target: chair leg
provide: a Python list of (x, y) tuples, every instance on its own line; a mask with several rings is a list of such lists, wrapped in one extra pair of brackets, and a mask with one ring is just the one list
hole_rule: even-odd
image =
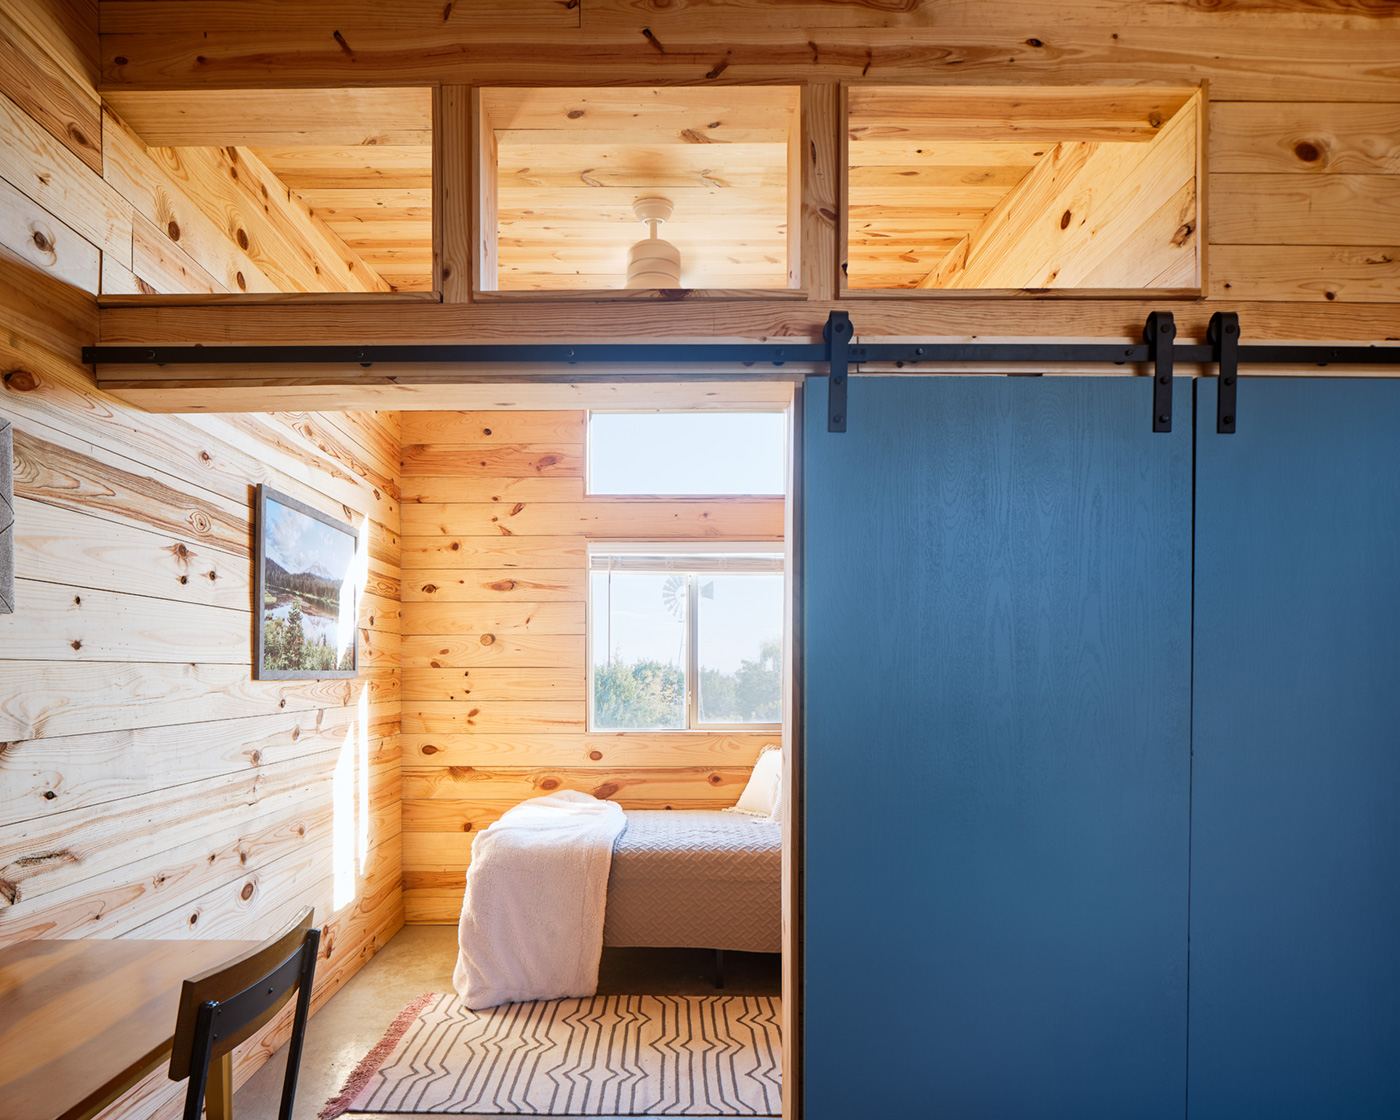
[(232, 1120), (233, 1115), (232, 1104), (233, 1088), (232, 1065), (232, 1051), (223, 1055), (210, 1064), (205, 1101), (205, 1109), (207, 1120)]

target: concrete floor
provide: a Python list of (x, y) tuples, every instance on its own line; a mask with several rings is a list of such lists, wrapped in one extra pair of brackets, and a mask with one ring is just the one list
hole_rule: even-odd
[[(456, 925), (407, 925), (310, 1020), (302, 1057), (293, 1120), (314, 1120), (328, 1099), (336, 1095), (359, 1060), (377, 1044), (405, 1004), (421, 993), (451, 991), (456, 952)], [(726, 986), (721, 994), (713, 986), (714, 955), (706, 949), (603, 949), (598, 994), (705, 995), (780, 995), (780, 958), (775, 954), (725, 953)], [(286, 1051), (285, 1047), (235, 1094), (234, 1115), (245, 1120), (273, 1120), (278, 1114)]]

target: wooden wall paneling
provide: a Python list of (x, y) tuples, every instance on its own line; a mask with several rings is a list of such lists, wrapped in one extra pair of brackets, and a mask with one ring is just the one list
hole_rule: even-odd
[(581, 502), (584, 498), (584, 479), (577, 477), (504, 478), (500, 479), (441, 475), (412, 478), (403, 496), (405, 501), (418, 503), (481, 502), (501, 503), (508, 507), (517, 502)]
[(406, 413), (400, 419), (403, 444), (407, 445), (428, 444), (468, 446), (490, 444), (547, 444), (558, 440), (581, 445), (585, 432), (585, 417), (580, 411), (552, 411), (535, 412), (515, 411)]
[(688, 802), (729, 805), (737, 801), (749, 776), (750, 767), (719, 768), (678, 766), (630, 768), (623, 772), (600, 769), (500, 770), (440, 766), (424, 769), (409, 766), (402, 771), (405, 800), (456, 800), (465, 795), (480, 798), (489, 792), (493, 799), (510, 804), (560, 788), (578, 788), (625, 803), (631, 798), (678, 805)]
[(4, 180), (0, 178), (0, 243), (34, 267), (45, 271), (62, 281), (87, 292), (95, 293), (99, 290), (101, 270), (101, 251), (66, 224)]
[[(119, 263), (108, 255), (102, 257), (101, 266), (99, 296), (119, 296), (130, 295), (145, 296), (158, 294), (156, 288), (150, 283), (137, 276), (133, 270)], [(133, 243), (133, 264), (135, 253), (135, 247)]]
[(126, 199), (214, 276), (222, 278), (228, 290), (359, 291), (388, 290), (372, 269), (321, 222), (251, 151), (228, 148), (149, 148), (109, 111), (104, 136), (108, 158), (117, 162), (108, 174)]
[(508, 507), (496, 503), (443, 505), (437, 504), (411, 504), (402, 511), (402, 529), (407, 535), (458, 532), (470, 535), (489, 535), (504, 528), (513, 536), (554, 535), (562, 530), (588, 534), (605, 539), (611, 537), (647, 539), (659, 535), (681, 539), (777, 540), (781, 537), (782, 499), (747, 498), (730, 501), (683, 500), (667, 502), (658, 500), (608, 504), (585, 501), (581, 503), (515, 503)]
[(48, 580), (83, 588), (104, 588), (111, 592), (158, 598), (168, 601), (247, 611), (250, 600), (250, 567), (240, 555), (198, 547), (191, 539), (152, 531), (132, 523), (104, 521), (98, 534), (88, 513), (19, 497), (16, 501), (18, 524), (15, 542), (17, 560), (27, 571), (41, 573)]
[[(68, 443), (68, 457), (34, 465), (34, 486), (52, 488), (39, 470), (66, 462), (80, 477), (85, 469), (106, 478), (107, 491), (97, 488), (95, 500), (117, 516), (136, 499), (122, 500), (126, 489), (149, 493), (151, 480), (167, 479), (164, 522), (188, 548), (202, 542), (227, 549), (250, 515), (251, 486), (257, 482), (278, 480), (279, 488), (314, 504), (328, 494), (345, 508), (373, 515), (378, 522), (397, 523), (396, 504), (378, 497), (359, 458), (321, 436), (321, 425), (302, 421), (297, 440), (276, 437), (266, 421), (239, 419), (189, 421), (145, 415), (91, 396), (83, 372), (19, 338), (0, 342), (0, 359), (11, 367), (1, 398), (7, 413), (33, 422), (27, 426), (37, 440), (62, 439), (65, 431), (78, 433), (86, 443)], [(215, 530), (224, 515), (195, 503), (198, 513), (190, 514), (191, 487), (186, 483), (183, 499), (176, 500), (180, 474), (197, 481), (194, 491), (208, 491), (228, 501), (224, 511), (238, 522), (235, 537), (218, 546)], [(160, 446), (173, 474), (147, 473), (142, 482), (121, 483), (154, 445)], [(91, 510), (82, 500), (83, 487), (61, 486), (61, 503)], [(104, 445), (115, 450), (88, 469), (83, 464), (95, 456), (81, 453)], [(385, 553), (386, 541), (375, 535), (371, 550), (397, 565), (397, 551)], [(299, 481), (309, 469), (319, 476), (316, 488)], [(130, 515), (140, 525), (150, 511), (140, 510)], [(336, 454), (349, 467), (326, 461)], [(317, 452), (329, 447), (331, 456)]]
[(158, 471), (146, 476), (133, 471), (134, 463), (103, 448), (87, 445), (93, 455), (85, 455), (75, 449), (84, 443), (59, 431), (27, 425), (15, 431), (15, 494), (98, 516), (146, 524), (158, 530), (193, 539), (203, 545), (227, 552), (236, 552), (250, 525), (250, 513), (208, 492), (192, 496), (177, 477)]
[(417, 444), (406, 445), (403, 452), (405, 474), (416, 476), (443, 475), (489, 479), (543, 477), (582, 478), (583, 464), (580, 448), (562, 447), (556, 444), (490, 444), (470, 448)]
[[(191, 780), (227, 775), (341, 746), (356, 717), (356, 712), (336, 706), (297, 712), (277, 711), (211, 723), (204, 731), (199, 752), (189, 751), (189, 730), (181, 724), (14, 741), (7, 753), (7, 765), (0, 773), (0, 788), (6, 795), (0, 826), (115, 801), (162, 789), (169, 773), (178, 771)], [(374, 737), (397, 737), (398, 714), (373, 720), (369, 730)]]
[(102, 250), (113, 254), (121, 263), (130, 265), (131, 245), (131, 207), (106, 181), (94, 174), (90, 166), (9, 98), (0, 94), (0, 176)]
[[(0, 615), (0, 638), (7, 656), (15, 660), (99, 662), (246, 664), (252, 619), (250, 611), (164, 601), (25, 578), (19, 578), (16, 586), (28, 609), (21, 615)], [(45, 627), (35, 628), (31, 619), (38, 614), (46, 619)]]
[[(28, 261), (0, 246), (0, 299), (9, 329), (6, 339), (21, 339), (46, 352), (76, 363), (82, 346), (94, 343), (99, 337), (97, 307), (90, 295), (45, 272), (35, 270)], [(0, 384), (25, 380), (23, 365), (7, 365)]]
[(20, 108), (95, 172), (100, 176), (102, 169), (100, 104), (90, 84), (76, 80), (56, 61), (43, 51), (5, 7), (0, 7), (0, 88)]
[(12, 741), (238, 718), (270, 711), (307, 712), (330, 706), (347, 707), (358, 704), (361, 690), (368, 690), (371, 706), (398, 703), (399, 681), (396, 671), (385, 671), (353, 681), (255, 682), (248, 680), (248, 666), (172, 664), (158, 667), (132, 663), (64, 663), (15, 661), (6, 663), (6, 676), (13, 690), (0, 704), (0, 737)]
[[(1188, 100), (1148, 143), (1060, 142), (1050, 149), (1023, 179), (1002, 197), (968, 238), (956, 267), (941, 265), (929, 287), (1011, 289), (1085, 286), (1091, 275), (1102, 288), (1144, 288), (1177, 258), (1190, 258), (1180, 265), (1185, 275), (1194, 275), (1196, 239), (1189, 229), (1194, 224), (1198, 103)], [(1182, 235), (1179, 217), (1184, 205), (1189, 211), (1188, 232)], [(1161, 208), (1166, 223), (1153, 220)], [(1145, 226), (1148, 238), (1137, 236)]]
[[(185, 186), (171, 178), (170, 170), (157, 164), (134, 133), (110, 111), (104, 110), (104, 170), (106, 181), (134, 209), (228, 291), (275, 291), (280, 286), (243, 248), (236, 235), (243, 225), (238, 210), (226, 214), (221, 222), (211, 219)], [(252, 244), (245, 230), (242, 242)]]
[[(461, 668), (503, 666), (550, 668), (575, 666), (581, 675), (584, 670), (584, 649), (576, 635), (532, 634), (516, 630), (498, 634), (490, 630), (477, 634), (422, 634), (413, 632), (408, 622), (400, 646), (402, 662), (406, 667), (431, 668)], [(426, 625), (437, 626), (431, 620)]]
[(433, 99), (434, 123), (432, 157), (433, 199), (433, 287), (441, 293), (444, 302), (459, 303), (470, 302), (474, 282), (473, 221), (478, 200), (473, 188), (479, 174), (478, 114), (474, 112), (476, 92), (464, 85), (446, 85), (435, 88)]
[(1273, 301), (1292, 310), (1307, 303), (1330, 303), (1340, 301), (1376, 309), (1372, 333), (1357, 337), (1394, 337), (1388, 324), (1400, 295), (1400, 243), (1373, 247), (1337, 246), (1236, 245), (1215, 245), (1210, 252), (1212, 261), (1209, 294), (1214, 301), (1232, 301), (1235, 292), (1247, 293), (1252, 300)]
[(1282, 101), (1268, 102), (1228, 102), (1211, 104), (1209, 127), (1211, 166), (1219, 173), (1309, 173), (1400, 174), (1400, 104), (1339, 103)]
[(62, 68), (79, 88), (94, 92), (99, 78), (99, 61), (100, 55), (97, 0), (0, 0), (0, 8), (29, 35), (48, 61)]
[[(475, 764), (491, 769), (517, 767), (634, 769), (650, 767), (731, 768), (750, 768), (773, 733), (713, 732), (599, 732), (537, 736), (491, 737), (466, 730), (439, 735), (404, 735), (400, 736), (404, 766), (465, 766)], [(583, 643), (573, 643), (579, 655), (577, 670), (582, 678)]]
[(1389, 174), (1266, 174), (1217, 172), (1213, 177), (1209, 227), (1212, 240), (1218, 244), (1247, 244), (1315, 246), (1355, 246), (1400, 244), (1400, 172)]
[[(169, 222), (164, 231), (140, 213), (134, 213), (131, 269), (138, 284), (144, 284), (160, 294), (193, 292), (215, 294), (236, 290), (237, 270), (230, 276), (216, 277), (202, 266), (169, 236)], [(176, 220), (175, 229), (181, 228)]]
[[(308, 788), (315, 788), (329, 802), (330, 776), (340, 759), (340, 751), (333, 750), (235, 775), (182, 784), (180, 797), (171, 797), (166, 790), (8, 826), (0, 853), (0, 866), (5, 866), (10, 906), (4, 913), (7, 921), (21, 914), (19, 902), (38, 909), (45, 892), (106, 876), (141, 857), (162, 848), (177, 856), (184, 845), (198, 845), (202, 838), (226, 835), (233, 840), (250, 818), (249, 806), (269, 815), (309, 804)], [(152, 843), (163, 829), (170, 832)]]
[[(258, 248), (290, 275), (294, 270), (304, 281), (305, 291), (387, 292), (389, 288), (372, 266), (310, 210), (303, 200), (283, 183), (249, 148), (217, 147), (178, 153), (172, 148), (148, 148), (155, 158), (173, 170), (182, 165), (188, 170), (195, 197), (216, 220), (221, 208), (211, 201), (220, 194), (242, 200), (243, 211), (260, 229), (250, 226), (250, 233), (258, 233)], [(234, 239), (242, 243), (235, 230)]]

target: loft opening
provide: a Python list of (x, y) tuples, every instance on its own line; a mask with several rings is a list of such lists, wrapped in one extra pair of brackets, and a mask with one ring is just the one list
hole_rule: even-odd
[(647, 289), (775, 290), (796, 287), (795, 204), (799, 89), (795, 86), (732, 87), (481, 89), (477, 102), (479, 204), (483, 243), (479, 285), (485, 291), (604, 291)]
[(1201, 164), (1205, 136), (1204, 91), (1194, 87), (986, 87), (860, 86), (848, 90), (846, 283), (849, 290), (1005, 291), (1090, 290), (1191, 296), (1203, 288)]
[(104, 261), (101, 295), (432, 292), (433, 287), (432, 90), (427, 88), (111, 91), (104, 95), (103, 147), (107, 181), (133, 206), (134, 230), (130, 268)]

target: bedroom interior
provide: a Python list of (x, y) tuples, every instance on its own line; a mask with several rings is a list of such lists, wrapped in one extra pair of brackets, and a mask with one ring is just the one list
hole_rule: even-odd
[[(670, 1111), (689, 1115), (1394, 1116), (1400, 827), (1396, 726), (1400, 251), (1397, 8), (1367, 0), (966, 5), (950, 0), (516, 1), (0, 0), (0, 438), (13, 495), (0, 494), (0, 1116), (164, 1120), (183, 1111), (186, 1085), (168, 1075), (180, 984), (289, 929), (310, 906), (320, 933), (294, 1115), (654, 1115), (680, 1067), (640, 1057), (673, 1047), (699, 1070)], [(684, 433), (648, 436), (624, 424), (741, 415), (778, 425), (782, 484), (668, 486)], [(291, 1002), (210, 1070), (207, 1115), (273, 1115), (294, 1018)], [(353, 566), (320, 561), (258, 511), (262, 492), (358, 534)], [(324, 619), (353, 603), (356, 667), (334, 676), (315, 649)], [(707, 435), (705, 468), (729, 468), (770, 437)], [(576, 871), (495, 872), (545, 840)], [(398, 1072), (427, 1057), (471, 1093), (426, 1091)], [(628, 284), (631, 247), (680, 275), (660, 289)], [(601, 445), (644, 455), (607, 482)], [(524, 1041), (489, 1075), (492, 1034)], [(737, 653), (706, 628), (721, 619), (748, 644)], [(556, 990), (492, 988), (522, 971)], [(582, 1057), (609, 1030), (629, 1043)]]

